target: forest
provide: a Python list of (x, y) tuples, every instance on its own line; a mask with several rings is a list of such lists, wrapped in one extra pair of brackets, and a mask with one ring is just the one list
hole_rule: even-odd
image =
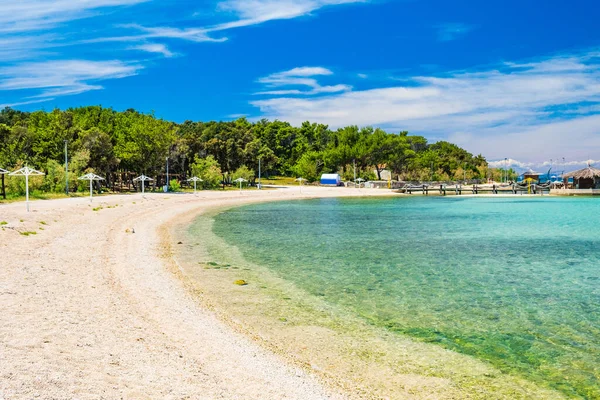
[[(412, 135), (407, 132), (386, 132), (379, 128), (350, 126), (334, 130), (323, 124), (304, 122), (299, 128), (279, 120), (251, 122), (244, 118), (225, 122), (197, 122), (189, 121), (179, 124), (131, 109), (120, 112), (99, 106), (89, 106), (63, 110), (24, 112), (7, 107), (0, 111), (0, 168), (13, 171), (26, 165), (46, 173), (44, 177), (33, 181), (36, 191), (64, 193), (67, 179), (71, 190), (84, 190), (87, 184), (76, 179), (89, 171), (107, 178), (104, 187), (131, 185), (133, 177), (144, 174), (160, 182), (165, 176), (167, 165), (175, 186), (182, 184), (191, 176), (201, 177), (203, 188), (214, 188), (242, 176), (253, 184), (259, 172), (259, 159), (262, 176), (277, 176), (302, 177), (314, 183), (322, 173), (339, 172), (345, 180), (354, 180), (354, 167), (358, 177), (368, 180), (381, 179), (382, 169), (391, 171), (393, 179), (416, 181), (443, 181), (496, 178), (502, 172), (489, 168), (486, 159), (480, 155), (475, 156), (464, 149), (444, 141), (429, 144), (425, 137)], [(24, 184), (18, 178), (9, 177), (8, 192), (22, 193)], [(65, 173), (65, 151), (68, 151), (68, 178)]]

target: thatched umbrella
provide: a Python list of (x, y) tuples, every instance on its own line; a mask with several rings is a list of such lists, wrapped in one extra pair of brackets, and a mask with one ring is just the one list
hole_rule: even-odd
[(600, 169), (595, 168), (590, 166), (587, 167), (576, 171), (575, 171), (567, 173), (562, 176), (572, 178), (575, 180), (584, 179), (591, 179), (600, 178)]
[[(563, 174), (563, 178), (573, 178), (574, 182), (577, 181), (581, 187), (582, 184), (591, 188), (593, 188), (600, 179), (600, 169), (589, 166), (588, 167), (575, 171)], [(588, 182), (581, 182), (582, 180)]]

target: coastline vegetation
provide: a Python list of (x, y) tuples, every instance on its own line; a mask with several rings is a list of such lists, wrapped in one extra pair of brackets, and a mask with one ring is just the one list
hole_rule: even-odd
[[(402, 132), (388, 133), (379, 128), (350, 126), (334, 130), (323, 124), (306, 122), (297, 128), (286, 122), (262, 120), (251, 122), (243, 118), (227, 122), (200, 122), (188, 121), (178, 124), (130, 109), (120, 112), (99, 105), (61, 110), (24, 112), (9, 108), (0, 111), (0, 167), (14, 170), (26, 165), (44, 172), (46, 176), (30, 178), (32, 197), (41, 197), (48, 193), (65, 193), (67, 179), (72, 192), (84, 192), (90, 189), (87, 182), (77, 180), (78, 176), (91, 172), (104, 176), (108, 188), (117, 178), (130, 180), (139, 173), (162, 179), (166, 172), (166, 160), (169, 159), (170, 185), (174, 190), (185, 183), (185, 178), (195, 175), (203, 179), (199, 186), (204, 189), (217, 188), (224, 182), (231, 183), (239, 177), (254, 183), (261, 168), (261, 176), (303, 177), (309, 181), (317, 181), (321, 173), (339, 172), (346, 180), (354, 180), (354, 164), (359, 177), (368, 180), (380, 179), (383, 168), (391, 171), (393, 179), (412, 180), (450, 180), (499, 178), (503, 172), (489, 167), (486, 159), (448, 142), (428, 143), (426, 138)], [(25, 190), (25, 180), (5, 176), (8, 197), (22, 196)], [(65, 175), (65, 145), (68, 149), (68, 179)], [(156, 190), (156, 186), (148, 185), (150, 190)], [(105, 189), (96, 186), (100, 193)]]

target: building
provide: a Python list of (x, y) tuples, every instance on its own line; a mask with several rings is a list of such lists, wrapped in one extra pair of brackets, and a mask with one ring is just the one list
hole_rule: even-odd
[(532, 170), (528, 170), (530, 171), (525, 172), (518, 177), (517, 181), (520, 182), (525, 182), (523, 181), (534, 183), (539, 183), (540, 181), (540, 177), (543, 173), (535, 172)]
[(323, 174), (321, 177), (320, 184), (323, 185), (330, 185), (339, 186), (342, 184), (341, 180), (341, 176), (338, 174)]
[(564, 174), (563, 177), (566, 186), (569, 182), (572, 177), (573, 185), (574, 189), (600, 189), (600, 169), (594, 168), (588, 165), (588, 167), (575, 171)]

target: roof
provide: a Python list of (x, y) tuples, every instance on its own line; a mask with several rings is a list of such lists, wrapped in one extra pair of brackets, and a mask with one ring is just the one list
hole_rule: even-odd
[(532, 176), (536, 176), (543, 175), (542, 173), (536, 172), (530, 169), (530, 170), (527, 171), (522, 174), (523, 176), (527, 175)]
[(600, 169), (595, 168), (590, 166), (589, 165), (588, 167), (575, 171), (564, 174), (565, 177), (571, 177), (575, 179), (593, 179), (597, 177), (600, 178)]

